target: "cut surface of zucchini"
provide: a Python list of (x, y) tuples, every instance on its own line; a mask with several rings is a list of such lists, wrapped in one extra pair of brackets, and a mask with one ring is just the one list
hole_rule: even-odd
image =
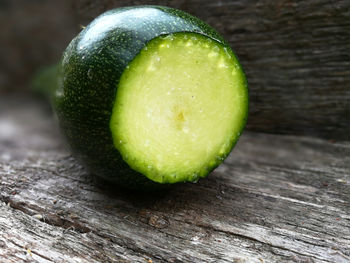
[(239, 136), (244, 125), (248, 102), (247, 97), (246, 81), (242, 69), (232, 51), (213, 39), (203, 35), (195, 33), (182, 32), (161, 36), (149, 41), (141, 51), (128, 65), (120, 78), (110, 124), (114, 145), (118, 149), (126, 163), (133, 169), (143, 174), (153, 181), (161, 183), (171, 183), (197, 180), (201, 177), (205, 177), (208, 173), (221, 163), (231, 150)]

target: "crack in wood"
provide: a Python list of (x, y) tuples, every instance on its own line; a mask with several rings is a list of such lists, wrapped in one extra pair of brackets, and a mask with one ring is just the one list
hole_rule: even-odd
[(82, 223), (77, 220), (70, 220), (66, 218), (60, 216), (54, 213), (48, 213), (44, 211), (39, 207), (24, 203), (25, 202), (18, 202), (14, 201), (9, 197), (0, 196), (0, 201), (5, 203), (12, 208), (22, 212), (30, 216), (34, 216), (34, 215), (38, 214), (42, 215), (42, 219), (40, 221), (49, 225), (58, 227), (62, 228), (66, 231), (71, 230), (81, 233), (86, 233), (91, 232), (91, 229)]

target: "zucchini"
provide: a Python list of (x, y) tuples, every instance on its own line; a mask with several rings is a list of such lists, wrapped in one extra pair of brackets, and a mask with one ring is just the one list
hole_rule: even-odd
[(65, 51), (59, 65), (58, 82), (53, 94), (53, 105), (62, 130), (75, 154), (93, 174), (128, 188), (144, 188), (181, 182), (195, 182), (200, 178), (205, 177), (225, 159), (237, 141), (245, 125), (248, 112), (248, 95), (246, 78), (237, 58), (225, 40), (212, 28), (200, 20), (182, 11), (166, 7), (156, 6), (138, 6), (115, 9), (108, 11), (98, 17), (75, 37)]

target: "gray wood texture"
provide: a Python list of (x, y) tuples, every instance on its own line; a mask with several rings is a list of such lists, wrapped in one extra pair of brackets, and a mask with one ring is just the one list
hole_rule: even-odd
[(350, 1), (346, 0), (340, 1), (318, 0), (314, 1), (264, 0), (259, 1), (251, 0), (180, 0), (174, 1), (166, 0), (162, 1), (152, 0), (145, 1), (125, 0), (104, 0), (100, 1), (80, 0), (75, 2), (76, 20), (85, 25), (102, 12), (113, 7), (143, 4), (154, 4), (170, 6), (184, 10), (206, 21), (224, 35), (236, 52), (247, 74), (250, 90), (250, 116), (248, 122), (248, 130), (276, 133), (303, 134), (338, 140), (350, 140)]
[(0, 101), (0, 262), (184, 262), (350, 262), (350, 144), (305, 137), (274, 135), (246, 132), (224, 164), (206, 178), (195, 184), (182, 184), (165, 193), (151, 194), (139, 194), (123, 191), (95, 180), (74, 160), (66, 149), (46, 106), (31, 98), (15, 96), (1, 96)]

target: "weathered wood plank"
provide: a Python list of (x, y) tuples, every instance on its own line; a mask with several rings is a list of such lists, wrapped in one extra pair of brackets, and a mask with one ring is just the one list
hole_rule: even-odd
[(218, 262), (350, 262), (350, 143), (339, 143), (304, 137), (282, 136), (246, 132), (234, 151), (222, 166), (205, 179), (196, 184), (182, 184), (167, 193), (149, 194), (139, 194), (128, 192), (96, 182), (70, 155), (62, 145), (62, 141), (49, 114), (42, 107), (26, 98), (0, 98), (0, 262), (116, 262)]
[(249, 130), (275, 133), (302, 134), (320, 136), (330, 139), (350, 139), (350, 1), (321, 0), (313, 1), (290, 1), (286, 0), (270, 1), (240, 0), (236, 1), (226, 0), (192, 0), (164, 1), (150, 0), (144, 1), (122, 0), (105, 0), (96, 2), (88, 0), (80, 0), (75, 2), (75, 9), (78, 16), (77, 20), (85, 25), (95, 17), (104, 11), (114, 7), (141, 4), (157, 4), (170, 6), (181, 9), (201, 18), (220, 31), (230, 43), (238, 55), (247, 73), (250, 90), (251, 106), (251, 112), (248, 123)]

